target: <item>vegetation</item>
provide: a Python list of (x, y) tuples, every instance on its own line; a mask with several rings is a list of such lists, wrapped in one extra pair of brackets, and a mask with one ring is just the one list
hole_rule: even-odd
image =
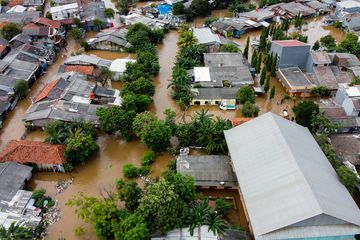
[(8, 229), (6, 229), (2, 226), (0, 226), (0, 239), (7, 240), (33, 240), (37, 239), (33, 230), (32, 227), (24, 227), (17, 224), (16, 225), (13, 221)]
[(270, 76), (269, 74), (266, 78), (264, 88), (265, 93), (267, 93), (270, 87)]
[(242, 113), (243, 117), (257, 117), (260, 110), (259, 109), (256, 105), (250, 102), (245, 102), (245, 103), (242, 108)]
[(332, 123), (325, 115), (324, 111), (320, 110), (319, 112), (314, 112), (311, 117), (311, 128), (313, 133), (318, 134), (330, 134), (335, 133), (339, 126), (339, 125)]
[(43, 189), (38, 189), (33, 192), (32, 197), (35, 201), (34, 206), (40, 209), (42, 213), (46, 213), (47, 212), (49, 208), (53, 207), (55, 204), (55, 203), (50, 197), (46, 196), (45, 195), (46, 191)]
[(226, 199), (220, 198), (216, 200), (216, 206), (215, 210), (216, 210), (218, 214), (224, 218), (226, 218), (228, 215), (232, 207), (232, 203), (225, 200)]
[(234, 13), (242, 12), (246, 12), (251, 11), (256, 9), (256, 6), (250, 3), (244, 3), (244, 1), (240, 0), (234, 0), (236, 1), (232, 1), (232, 2), (229, 6), (229, 10)]
[(177, 2), (173, 4), (172, 7), (172, 13), (175, 15), (180, 15), (185, 14), (185, 7), (183, 3), (181, 2)]
[(0, 31), (1, 34), (3, 38), (9, 41), (14, 37), (22, 32), (21, 28), (18, 24), (14, 23), (8, 23), (4, 25)]
[(246, 59), (248, 59), (248, 55), (250, 42), (250, 38), (248, 36), (246, 43), (243, 54)]
[(357, 56), (358, 58), (360, 55), (360, 44), (358, 40), (358, 36), (354, 33), (348, 33), (345, 38), (339, 45), (336, 50), (338, 51), (336, 52), (345, 52), (353, 54)]
[(316, 51), (320, 49), (320, 42), (317, 40), (314, 44), (312, 48), (315, 52)]
[(49, 134), (45, 141), (55, 144), (63, 144), (66, 146), (65, 153), (66, 164), (64, 165), (65, 171), (71, 171), (73, 168), (73, 164), (78, 163), (85, 164), (87, 158), (91, 155), (98, 150), (98, 146), (95, 140), (96, 135), (94, 126), (89, 123), (84, 122), (76, 123), (67, 123), (60, 121), (53, 121), (45, 126), (45, 132)]
[(105, 23), (100, 20), (101, 19), (96, 18), (92, 20), (92, 24), (93, 24), (96, 30), (96, 31), (100, 31), (105, 25)]
[(353, 80), (350, 84), (350, 86), (359, 85), (360, 85), (360, 77), (359, 76), (355, 76)]
[(187, 10), (191, 12), (189, 14), (188, 12), (188, 16), (190, 14), (191, 17), (201, 16), (204, 17), (210, 15), (212, 8), (208, 0), (193, 0), (191, 3), (189, 9)]
[(52, 16), (53, 15), (49, 12), (47, 12), (45, 16), (47, 18), (51, 20), (53, 19)]
[(130, 10), (132, 6), (133, 7), (136, 1), (132, 0), (118, 0), (117, 7), (120, 13), (125, 15), (129, 15), (128, 14)]
[(233, 44), (225, 44), (220, 47), (220, 52), (226, 52), (235, 53), (239, 52), (239, 48)]
[(265, 82), (266, 76), (267, 70), (266, 72), (266, 67), (263, 67), (260, 75), (260, 81), (259, 82), (261, 86), (263, 86)]
[(336, 171), (340, 179), (340, 180), (349, 191), (350, 193), (354, 193), (357, 187), (358, 182), (359, 182), (357, 177), (355, 173), (352, 170), (345, 166), (340, 166), (342, 167), (337, 168)]
[(326, 36), (320, 38), (320, 40), (321, 46), (325, 47), (330, 50), (334, 49), (336, 46), (335, 38), (330, 35), (326, 35)]
[(330, 96), (330, 90), (325, 86), (318, 86), (314, 87), (311, 91), (311, 94), (316, 96), (321, 97)]
[(101, 69), (101, 73), (100, 74), (97, 78), (97, 81), (100, 82), (101, 85), (104, 86), (110, 81), (113, 80), (114, 72), (113, 72), (107, 68), (105, 68), (105, 67)]
[(72, 30), (71, 28), (70, 35), (71, 37), (76, 40), (79, 40), (83, 38), (83, 33), (81, 29), (79, 28), (73, 28)]
[(296, 122), (301, 125), (305, 127), (309, 128), (310, 132), (311, 131), (315, 130), (311, 128), (311, 117), (319, 112), (319, 106), (315, 103), (311, 101), (303, 101), (293, 107), (293, 111), (295, 115)]
[(17, 80), (14, 85), (14, 89), (15, 95), (17, 95), (20, 99), (25, 98), (29, 90), (28, 83), (24, 80)]
[(204, 25), (209, 27), (212, 23), (218, 20), (218, 18), (213, 16), (210, 16), (206, 18), (204, 22)]
[(115, 17), (115, 11), (111, 8), (107, 8), (104, 10), (104, 14), (107, 18), (112, 19)]
[(184, 48), (192, 46), (196, 44), (197, 42), (197, 40), (192, 31), (188, 30), (190, 31), (185, 31), (180, 34), (179, 37), (178, 44), (180, 48)]
[(136, 167), (132, 164), (127, 164), (123, 166), (123, 173), (125, 177), (130, 178), (134, 178), (138, 177), (139, 173), (138, 168)]
[(245, 86), (240, 87), (237, 93), (237, 100), (240, 104), (244, 104), (246, 102), (254, 103), (255, 101), (255, 93), (252, 87), (247, 85)]
[(270, 97), (269, 95), (270, 99), (273, 99), (275, 96), (275, 86), (272, 86), (271, 90), (270, 91)]

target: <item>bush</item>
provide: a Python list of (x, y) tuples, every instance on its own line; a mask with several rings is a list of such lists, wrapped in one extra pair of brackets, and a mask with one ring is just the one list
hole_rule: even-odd
[(222, 198), (216, 200), (216, 206), (215, 208), (218, 214), (224, 218), (226, 218), (229, 213), (231, 208), (232, 208), (232, 203), (229, 202)]
[(133, 165), (134, 164), (127, 164), (123, 166), (123, 173), (125, 177), (130, 178), (135, 178), (139, 176), (139, 172), (138, 168)]
[(28, 83), (24, 80), (17, 80), (14, 85), (14, 90), (15, 94), (21, 98), (27, 97), (26, 96), (29, 90)]
[(247, 102), (243, 105), (242, 112), (243, 117), (257, 117), (260, 110), (259, 109), (256, 105), (250, 102)]
[(233, 44), (225, 44), (220, 47), (220, 52), (226, 52), (235, 53), (239, 52), (239, 48)]
[(83, 33), (81, 29), (77, 28), (73, 28), (70, 32), (70, 35), (73, 39), (78, 40), (82, 39), (83, 35)]
[(36, 201), (41, 198), (43, 198), (46, 192), (46, 190), (41, 188), (42, 189), (38, 189), (33, 192), (32, 197), (35, 201)]
[(90, 45), (85, 41), (81, 41), (80, 44), (81, 47), (86, 51), (90, 50)]
[(155, 155), (153, 151), (146, 151), (143, 156), (142, 162), (142, 166), (147, 166), (151, 165), (154, 161), (155, 159)]
[(336, 169), (337, 172), (341, 182), (343, 183), (350, 193), (353, 193), (356, 189), (357, 183), (358, 185), (358, 180), (356, 174), (350, 169), (345, 166), (342, 166)]
[(148, 166), (143, 166), (139, 168), (138, 171), (139, 175), (143, 176), (147, 176), (148, 175), (150, 171), (150, 167)]
[(251, 86), (243, 86), (241, 87), (240, 87), (237, 93), (237, 101), (241, 104), (243, 104), (247, 102), (254, 103), (255, 101), (255, 93)]
[(8, 23), (0, 30), (2, 37), (9, 41), (14, 37), (22, 32), (22, 31), (19, 25), (15, 23)]

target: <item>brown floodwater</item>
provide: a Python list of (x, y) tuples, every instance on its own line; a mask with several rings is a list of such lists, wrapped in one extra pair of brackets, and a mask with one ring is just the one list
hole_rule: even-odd
[[(124, 164), (131, 163), (139, 166), (143, 154), (147, 148), (139, 141), (126, 142), (114, 136), (100, 134), (97, 140), (101, 150), (90, 159), (85, 166), (79, 166), (72, 174), (46, 173), (34, 173), (30, 184), (32, 188), (45, 188), (50, 196), (57, 200), (61, 209), (62, 217), (60, 221), (49, 227), (49, 234), (47, 239), (57, 239), (64, 236), (67, 240), (78, 239), (97, 239), (91, 226), (78, 219), (73, 209), (64, 205), (71, 197), (79, 192), (99, 197), (104, 196), (108, 192), (114, 190), (114, 182), (116, 178), (122, 177), (122, 168)], [(192, 107), (184, 114), (171, 97), (171, 92), (167, 87), (170, 82), (173, 64), (178, 50), (177, 43), (178, 35), (177, 31), (170, 31), (166, 36), (162, 44), (157, 47), (160, 65), (160, 72), (154, 79), (156, 90), (153, 103), (150, 110), (161, 118), (165, 109), (170, 108), (176, 112), (178, 121), (190, 118), (197, 110), (208, 109), (210, 114), (230, 119), (236, 117), (241, 117), (241, 110), (222, 111), (216, 106), (200, 106)], [(2, 149), (12, 139), (19, 139), (24, 135), (25, 129), (21, 119), (31, 103), (31, 98), (37, 95), (46, 83), (55, 79), (59, 67), (63, 62), (62, 54), (69, 54), (79, 49), (79, 44), (72, 40), (68, 40), (68, 53), (62, 52), (57, 60), (39, 80), (35, 83), (30, 92), (29, 97), (19, 102), (14, 111), (10, 112), (0, 133), (0, 145)], [(290, 109), (294, 103), (289, 101), (281, 105), (279, 103), (285, 90), (276, 79), (272, 79), (270, 85), (276, 87), (276, 97), (270, 101), (267, 96), (256, 98), (256, 103), (260, 108), (262, 113), (270, 111), (280, 114), (286, 106)], [(221, 192), (209, 190), (201, 192), (212, 197), (217, 195), (235, 197), (238, 212), (232, 212), (231, 220), (242, 225), (245, 223), (240, 202), (232, 192)], [(150, 176), (159, 176), (173, 158), (169, 153), (165, 153), (158, 157), (151, 170)], [(133, 54), (111, 52), (107, 51), (91, 51), (86, 54), (93, 54), (109, 60), (126, 57), (135, 58)], [(74, 183), (64, 192), (57, 195), (54, 187), (57, 181), (61, 179), (67, 180), (74, 176)], [(25, 139), (42, 141), (46, 138), (46, 134), (40, 131), (35, 131), (27, 134)], [(325, 30), (335, 34), (337, 29), (325, 29), (319, 26), (316, 30), (312, 30), (309, 23), (309, 28), (306, 32), (315, 31), (318, 37), (326, 35)], [(247, 36), (254, 38), (259, 37), (260, 31), (253, 31), (240, 38), (235, 40), (243, 46)], [(84, 227), (86, 231), (85, 235), (79, 238), (75, 236), (74, 229), (79, 226)], [(228, 11), (214, 11), (217, 16), (226, 16)], [(121, 89), (121, 83), (114, 81), (111, 87)], [(196, 25), (202, 25), (203, 19), (196, 19)], [(339, 32), (337, 40), (342, 38)], [(315, 25), (320, 24), (319, 20)]]

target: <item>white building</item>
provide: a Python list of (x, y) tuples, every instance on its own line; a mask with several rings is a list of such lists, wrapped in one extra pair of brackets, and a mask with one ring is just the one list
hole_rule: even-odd
[(342, 84), (339, 88), (336, 95), (335, 101), (344, 108), (345, 112), (346, 112), (347, 116), (351, 116), (360, 117), (360, 87), (359, 85), (355, 86), (349, 86), (346, 84)]
[(126, 68), (126, 64), (129, 62), (133, 63), (137, 61), (136, 60), (130, 59), (115, 59), (111, 64), (109, 68), (109, 70), (113, 72), (114, 74), (114, 80), (119, 80), (120, 76), (125, 72)]
[(347, 189), (339, 180), (336, 172), (307, 128), (285, 119), (275, 114), (269, 112), (254, 119), (224, 132), (229, 151), (238, 180), (240, 193), (251, 232), (256, 240), (293, 239), (302, 240), (309, 239), (354, 239), (354, 235), (360, 234), (360, 211)]
[(80, 19), (78, 3), (72, 3), (71, 4), (61, 5), (62, 6), (51, 7), (50, 12), (52, 15), (53, 20), (60, 20), (67, 19), (78, 18)]

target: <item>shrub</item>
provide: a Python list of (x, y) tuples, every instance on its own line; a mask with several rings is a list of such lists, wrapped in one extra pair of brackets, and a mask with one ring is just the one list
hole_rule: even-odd
[(229, 202), (222, 198), (216, 200), (216, 206), (215, 208), (218, 214), (224, 218), (226, 218), (229, 213), (231, 208), (232, 208), (232, 203)]
[(150, 167), (148, 166), (143, 166), (138, 169), (138, 174), (142, 176), (146, 176), (148, 175), (150, 171)]
[(251, 86), (244, 86), (240, 87), (237, 93), (237, 101), (241, 104), (243, 104), (247, 102), (254, 103), (255, 101), (255, 95), (254, 91)]
[(259, 108), (254, 104), (250, 102), (247, 102), (243, 105), (242, 112), (243, 117), (257, 117), (259, 112)]
[(32, 197), (35, 201), (36, 201), (41, 198), (43, 198), (46, 192), (46, 190), (41, 188), (42, 189), (38, 189), (33, 192)]
[(151, 165), (154, 161), (155, 159), (155, 155), (153, 151), (146, 151), (143, 156), (142, 161), (142, 166), (147, 166)]
[(341, 182), (343, 183), (350, 193), (353, 193), (356, 189), (357, 183), (358, 185), (358, 180), (356, 174), (350, 169), (345, 166), (342, 166), (336, 169), (337, 172)]
[(133, 165), (134, 164), (127, 164), (123, 166), (123, 173), (125, 177), (130, 178), (135, 178), (139, 176), (139, 172), (138, 168)]

